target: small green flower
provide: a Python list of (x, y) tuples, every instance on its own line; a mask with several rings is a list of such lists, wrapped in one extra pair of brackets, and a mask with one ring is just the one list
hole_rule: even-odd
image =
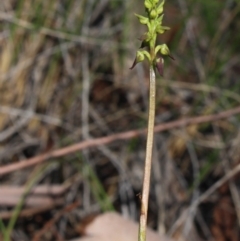
[(137, 63), (144, 61), (145, 57), (149, 58), (147, 59), (150, 60), (150, 56), (148, 52), (145, 50), (138, 50), (137, 53), (136, 57), (132, 66), (130, 69), (133, 69)]

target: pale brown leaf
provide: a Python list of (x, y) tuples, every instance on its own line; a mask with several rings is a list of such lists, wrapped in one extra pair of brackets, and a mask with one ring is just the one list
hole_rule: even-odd
[[(109, 212), (98, 216), (86, 227), (85, 233), (85, 237), (76, 239), (70, 241), (137, 241), (138, 239), (137, 235), (138, 231), (138, 225), (137, 223), (125, 218), (118, 214), (113, 212)], [(152, 241), (174, 241), (166, 236), (161, 236), (155, 232), (148, 228), (147, 235), (147, 240)]]

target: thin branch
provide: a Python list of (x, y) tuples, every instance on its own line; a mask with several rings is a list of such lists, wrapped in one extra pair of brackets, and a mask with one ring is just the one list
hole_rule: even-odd
[[(137, 137), (146, 133), (146, 129), (142, 129), (138, 130), (134, 130), (120, 133), (104, 137), (94, 139), (85, 141), (75, 144), (40, 155), (26, 160), (22, 160), (17, 163), (7, 165), (0, 167), (0, 176), (17, 170), (41, 163), (46, 160), (50, 158), (54, 158), (64, 156), (75, 152), (84, 149), (108, 144), (118, 140), (125, 140)], [(204, 116), (195, 117), (183, 119), (157, 125), (154, 129), (155, 132), (160, 132), (170, 130), (188, 125), (216, 121), (222, 119), (228, 118), (232, 116), (240, 113), (240, 107), (232, 109), (215, 114)]]

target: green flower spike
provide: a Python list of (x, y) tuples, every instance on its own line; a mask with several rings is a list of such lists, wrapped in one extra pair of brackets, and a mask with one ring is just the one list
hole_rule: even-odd
[[(144, 3), (145, 9), (147, 16), (143, 16), (141, 15), (135, 14), (139, 20), (140, 23), (147, 26), (148, 30), (143, 36), (140, 40), (142, 41), (140, 49), (147, 48), (147, 50), (141, 51), (142, 50), (137, 51), (137, 55), (131, 68), (129, 69), (133, 69), (137, 63), (144, 61), (145, 57), (147, 56), (150, 64), (157, 68), (158, 72), (163, 76), (163, 56), (168, 56), (173, 59), (174, 59), (170, 54), (169, 49), (166, 44), (156, 45), (157, 34), (162, 34), (171, 28), (162, 25), (164, 5), (165, 1), (155, 0), (145, 0)], [(158, 57), (159, 53), (161, 57)]]

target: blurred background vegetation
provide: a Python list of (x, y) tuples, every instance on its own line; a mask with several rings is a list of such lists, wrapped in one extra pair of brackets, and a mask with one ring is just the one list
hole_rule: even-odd
[[(135, 57), (135, 53), (140, 44), (139, 38), (146, 30), (138, 22), (133, 13), (143, 13), (143, 1), (123, 0), (3, 0), (0, 5), (0, 167), (82, 141), (126, 131), (145, 128), (147, 124), (148, 94), (148, 73), (146, 63), (138, 64), (131, 72), (129, 69)], [(189, 126), (156, 134), (155, 140), (154, 163), (149, 212), (149, 226), (178, 240), (211, 240), (232, 241), (239, 240), (239, 226), (240, 222), (239, 207), (239, 176), (219, 189), (202, 204), (187, 215), (183, 215), (195, 199), (240, 162), (240, 134), (239, 115), (230, 118), (215, 122)], [(34, 185), (66, 187), (57, 198), (52, 198), (50, 208), (32, 203), (32, 214), (25, 215), (23, 211), (31, 208), (26, 204), (21, 206), (21, 200), (13, 204), (0, 203), (1, 233), (12, 232), (12, 240), (56, 240), (56, 230), (64, 240), (80, 236), (79, 226), (84, 218), (109, 210), (116, 210), (127, 216), (137, 220), (139, 209), (139, 200), (137, 194), (141, 192), (145, 149), (145, 135), (135, 138), (114, 142), (51, 160), (44, 164), (0, 176), (1, 185), (10, 186), (26, 187), (25, 193)], [(165, 59), (164, 79), (158, 77), (158, 87), (156, 117), (156, 124), (189, 117), (216, 113), (239, 106), (240, 100), (239, 64), (240, 60), (240, 2), (235, 0), (167, 0), (165, 4), (164, 24), (172, 28), (159, 39), (159, 43), (167, 43), (175, 60)], [(62, 213), (55, 222), (55, 230), (39, 235), (39, 231), (58, 213)], [(77, 202), (81, 203), (69, 211), (61, 212), (67, 207)], [(7, 195), (2, 191), (0, 186), (0, 195)]]

